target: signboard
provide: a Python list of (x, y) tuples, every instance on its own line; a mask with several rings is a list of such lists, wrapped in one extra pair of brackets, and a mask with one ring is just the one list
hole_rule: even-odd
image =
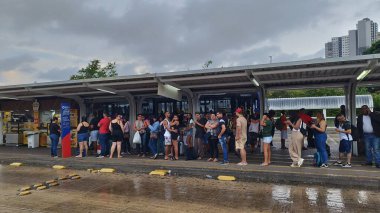
[(61, 133), (62, 153), (62, 157), (65, 158), (71, 157), (71, 147), (70, 120), (70, 104), (68, 103), (61, 103)]
[(180, 91), (181, 90), (177, 88), (167, 84), (158, 83), (158, 95), (173, 99), (179, 101), (183, 100), (182, 99), (182, 95)]

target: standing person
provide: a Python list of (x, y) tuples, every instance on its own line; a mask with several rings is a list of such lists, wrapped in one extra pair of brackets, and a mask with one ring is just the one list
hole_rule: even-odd
[(190, 112), (188, 115), (187, 113), (187, 119), (185, 133), (186, 131), (186, 139), (185, 143), (187, 144), (186, 155), (186, 160), (192, 160), (194, 159), (193, 138), (194, 121)]
[(286, 139), (288, 139), (288, 134), (287, 130), (288, 128), (287, 123), (287, 119), (286, 114), (284, 110), (282, 110), (281, 113), (280, 121), (282, 125), (281, 134), (281, 149), (284, 150), (288, 148), (285, 145)]
[(195, 115), (195, 148), (198, 158), (198, 160), (201, 160), (205, 155), (205, 149), (207, 145), (207, 140), (206, 142), (204, 141), (205, 129), (205, 125), (207, 122), (207, 120), (203, 117), (200, 116), (202, 115), (198, 112), (196, 112)]
[(110, 155), (110, 160), (113, 156), (114, 152), (117, 146), (117, 154), (118, 158), (121, 158), (121, 144), (124, 138), (124, 136), (123, 132), (124, 128), (121, 115), (117, 115), (116, 114), (115, 119), (112, 120), (109, 125), (109, 129), (111, 132), (112, 143)]
[(217, 147), (218, 139), (217, 132), (218, 120), (215, 114), (211, 112), (210, 116), (211, 120), (209, 120), (206, 124), (207, 132), (209, 135), (208, 142), (210, 150), (210, 157), (208, 160), (209, 162), (214, 161), (212, 162), (217, 162), (218, 160), (218, 145)]
[[(312, 120), (310, 116), (308, 116), (305, 112), (305, 108), (301, 108), (299, 111), (299, 117), (301, 118), (302, 122), (300, 127), (300, 131), (303, 136), (302, 145), (302, 150), (307, 150), (307, 148), (306, 148), (304, 143), (305, 139), (307, 136), (307, 132), (306, 130), (308, 122), (306, 122), (306, 118), (311, 120)], [(304, 120), (305, 118), (305, 122)]]
[(259, 117), (255, 114), (251, 116), (250, 121), (249, 127), (248, 130), (248, 136), (250, 144), (251, 149), (251, 153), (253, 153), (258, 141), (259, 135), (260, 122)]
[(93, 117), (90, 121), (90, 133), (91, 145), (93, 150), (93, 154), (96, 155), (97, 153), (97, 146), (99, 138), (99, 128), (97, 124), (98, 124), (100, 120), (97, 113), (95, 113), (94, 112)]
[(103, 158), (107, 155), (108, 151), (107, 152), (109, 145), (109, 135), (110, 131), (109, 130), (109, 126), (111, 121), (106, 112), (103, 113), (103, 118), (99, 121), (98, 125), (99, 129), (99, 141), (101, 148), (101, 154), (97, 157), (99, 158)]
[(49, 136), (51, 140), (51, 157), (58, 158), (57, 147), (58, 147), (59, 139), (59, 138), (61, 134), (61, 130), (59, 125), (58, 124), (58, 119), (57, 117), (53, 117), (49, 128), (50, 134)]
[(83, 156), (83, 152), (85, 149), (85, 154), (87, 157), (88, 153), (88, 149), (89, 133), (89, 129), (90, 125), (91, 124), (87, 123), (87, 119), (84, 115), (82, 118), (82, 122), (78, 125), (76, 130), (77, 132), (77, 140), (79, 144), (79, 154), (75, 157), (82, 158)]
[(327, 124), (325, 119), (323, 113), (319, 112), (316, 114), (317, 120), (316, 124), (313, 124), (309, 127), (314, 130), (315, 139), (315, 143), (317, 150), (318, 154), (319, 152), (321, 156), (322, 165), (319, 167), (324, 168), (328, 168), (328, 156), (326, 148), (327, 134), (326, 135)]
[(130, 123), (128, 119), (129, 118), (125, 118), (123, 123), (124, 127), (123, 133), (124, 132), (122, 144), (122, 153), (120, 154), (131, 154), (131, 150), (130, 139)]
[(291, 128), (292, 129), (291, 138), (291, 142), (289, 145), (289, 153), (291, 158), (293, 162), (290, 167), (301, 167), (303, 163), (304, 159), (301, 156), (304, 138), (304, 136), (301, 132), (301, 127), (303, 124), (303, 122), (300, 116), (300, 112), (296, 115), (292, 116), (291, 120), (288, 120), (287, 123)]
[(360, 139), (364, 140), (365, 145), (366, 157), (366, 163), (363, 165), (372, 166), (373, 164), (373, 154), (375, 158), (376, 168), (380, 168), (380, 112), (372, 112), (367, 105), (362, 105), (361, 110), (362, 114), (358, 118), (357, 122), (358, 132)]
[(141, 144), (138, 144), (137, 142), (136, 147), (137, 155), (140, 157), (145, 157), (145, 155), (143, 155), (142, 150), (144, 146), (145, 134), (146, 130), (144, 129), (146, 128), (143, 120), (143, 116), (140, 114), (138, 114), (137, 119), (134, 124), (134, 131), (135, 131), (139, 132), (141, 139)]
[(262, 166), (266, 166), (270, 165), (271, 161), (271, 145), (270, 145), (273, 140), (272, 131), (274, 125), (273, 118), (275, 114), (275, 111), (271, 110), (270, 109), (269, 113), (265, 114), (262, 119), (260, 124), (263, 128), (262, 127), (263, 146), (264, 158), (264, 162), (260, 165)]
[[(336, 132), (338, 132), (340, 137), (339, 154), (339, 160), (334, 163), (334, 165), (339, 166), (341, 166), (345, 168), (351, 168), (351, 155), (352, 143), (353, 139), (351, 133), (352, 132), (351, 128), (351, 124), (350, 122), (346, 120), (345, 116), (343, 114), (339, 114), (336, 116), (339, 122), (339, 124), (337, 128), (336, 127)], [(342, 164), (342, 158), (343, 160), (345, 153), (347, 156), (347, 162), (346, 164)]]
[(334, 122), (335, 127), (338, 128), (339, 128), (339, 122), (338, 115), (342, 114), (343, 115), (346, 117), (345, 105), (341, 105), (340, 107), (340, 111), (336, 116)]
[(227, 130), (225, 121), (222, 112), (217, 112), (217, 118), (219, 119), (218, 128), (217, 135), (218, 133), (218, 140), (222, 148), (223, 154), (223, 160), (221, 164), (222, 165), (227, 165), (229, 164), (228, 155), (227, 141), (226, 136), (227, 138), (226, 130)]
[(244, 166), (248, 164), (246, 158), (246, 154), (245, 145), (247, 141), (247, 120), (244, 118), (243, 113), (243, 109), (241, 108), (237, 108), (235, 112), (236, 117), (237, 115), (236, 124), (236, 128), (235, 143), (235, 147), (236, 151), (240, 150), (241, 162), (240, 162), (236, 165), (239, 165)]
[(158, 135), (158, 145), (157, 152), (158, 150), (158, 155), (160, 155), (164, 156), (165, 150), (165, 139), (164, 137), (165, 129), (163, 125), (163, 117), (161, 114), (158, 119), (158, 120), (160, 124)]
[(156, 117), (154, 116), (153, 115), (151, 121), (149, 121), (148, 126), (148, 127), (150, 130), (150, 134), (149, 147), (153, 156), (150, 158), (155, 159), (159, 156), (158, 155), (157, 146), (158, 136), (160, 124)]
[(165, 118), (162, 122), (162, 124), (164, 127), (165, 131), (164, 135), (165, 151), (165, 158), (163, 159), (168, 160), (169, 158), (169, 153), (171, 149), (172, 144), (170, 128), (170, 114), (169, 112), (165, 112)]
[(179, 134), (179, 119), (178, 115), (174, 115), (172, 120), (170, 123), (171, 141), (172, 141), (173, 151), (174, 157), (173, 155), (172, 160), (178, 160), (179, 158), (178, 140)]

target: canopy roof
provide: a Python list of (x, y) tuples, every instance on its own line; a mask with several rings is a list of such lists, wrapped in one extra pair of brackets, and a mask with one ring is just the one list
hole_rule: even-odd
[[(380, 85), (380, 68), (379, 64), (380, 54), (328, 59), (317, 59), (301, 61), (255, 65), (184, 71), (112, 77), (112, 78), (78, 80), (62, 81), (4, 86), (0, 86), (0, 99), (18, 99), (20, 100), (54, 96), (63, 97), (73, 97), (85, 99), (105, 99), (129, 96), (156, 96), (159, 84), (167, 84), (189, 93), (209, 94), (221, 92), (251, 92), (256, 90), (259, 86), (271, 90), (275, 90), (307, 88), (344, 87), (348, 83), (356, 82), (360, 85), (366, 86), (371, 85)], [(368, 76), (358, 83), (357, 78), (364, 70), (371, 70)]]

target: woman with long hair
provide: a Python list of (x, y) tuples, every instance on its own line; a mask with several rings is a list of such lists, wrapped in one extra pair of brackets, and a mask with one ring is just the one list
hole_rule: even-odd
[(115, 150), (117, 146), (117, 153), (118, 158), (121, 158), (121, 144), (124, 138), (123, 131), (124, 131), (124, 127), (123, 123), (121, 119), (121, 115), (116, 115), (114, 119), (111, 122), (109, 126), (109, 128), (111, 132), (112, 143), (110, 155), (110, 158), (112, 158)]
[(270, 109), (269, 113), (265, 114), (262, 119), (260, 123), (260, 124), (262, 127), (263, 146), (264, 158), (264, 162), (260, 165), (263, 166), (268, 166), (271, 162), (271, 145), (270, 145), (273, 140), (272, 131), (274, 125), (273, 118), (275, 114), (275, 111), (271, 110)]
[(172, 160), (178, 160), (179, 158), (178, 142), (179, 130), (179, 119), (178, 115), (174, 115), (172, 121), (170, 123), (170, 130), (169, 130), (171, 133), (171, 139), (174, 152), (174, 157), (172, 157)]
[(319, 112), (316, 114), (317, 120), (316, 124), (312, 124), (310, 128), (314, 130), (315, 141), (318, 154), (319, 152), (321, 156), (322, 165), (319, 167), (323, 168), (327, 168), (328, 166), (328, 157), (326, 147), (327, 136), (326, 132), (327, 124), (323, 114), (320, 112)]
[(89, 133), (90, 125), (87, 121), (87, 119), (84, 115), (82, 118), (82, 122), (77, 126), (77, 140), (79, 144), (79, 153), (76, 157), (80, 158), (83, 157), (83, 152), (85, 149), (85, 154), (87, 157), (88, 153), (88, 149)]

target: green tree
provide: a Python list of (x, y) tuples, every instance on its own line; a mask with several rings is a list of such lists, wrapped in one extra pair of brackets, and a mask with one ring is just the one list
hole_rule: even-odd
[(371, 45), (372, 46), (363, 52), (364, 55), (371, 54), (375, 54), (380, 53), (380, 40), (377, 41)]
[(87, 67), (80, 69), (77, 74), (71, 76), (70, 79), (71, 80), (85, 79), (96, 78), (113, 77), (118, 75), (117, 71), (116, 70), (116, 62), (110, 63), (103, 67), (101, 67), (100, 60), (95, 59), (90, 62), (87, 66)]
[(202, 67), (204, 69), (208, 68), (213, 62), (212, 60), (208, 60), (207, 63), (206, 61)]

